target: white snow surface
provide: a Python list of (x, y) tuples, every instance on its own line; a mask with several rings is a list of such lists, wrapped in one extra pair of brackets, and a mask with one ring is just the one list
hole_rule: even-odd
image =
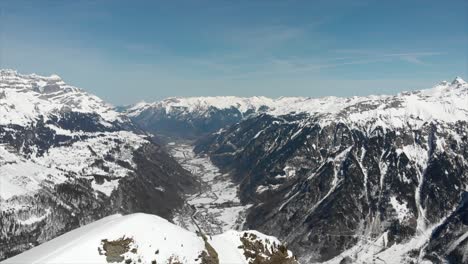
[[(246, 234), (253, 234), (257, 237), (259, 241), (266, 245), (274, 245), (272, 244), (280, 245), (281, 243), (276, 237), (270, 236), (265, 235), (257, 231), (252, 231), (254, 230), (240, 232), (232, 230), (226, 232), (212, 237), (212, 238), (209, 242), (217, 252), (222, 252), (219, 256), (220, 264), (245, 264), (249, 263), (249, 259), (245, 259), (244, 252), (242, 248), (240, 248), (242, 245), (240, 238)], [(293, 256), (292, 252), (288, 250), (288, 254), (291, 258)]]
[[(145, 261), (144, 263), (151, 263), (151, 260), (155, 260), (159, 263), (163, 263), (174, 255), (186, 263), (199, 263), (194, 261), (204, 248), (204, 242), (196, 234), (183, 229), (168, 222), (168, 221), (157, 216), (138, 213), (124, 216), (118, 215), (109, 216), (95, 222), (69, 232), (52, 240), (14, 257), (7, 260), (1, 263), (99, 263), (107, 263), (105, 255), (99, 255), (98, 249), (101, 245), (101, 240), (105, 239), (112, 240), (116, 240), (122, 237), (131, 238), (134, 240), (132, 248), (137, 248), (137, 253), (133, 254), (129, 252), (125, 254), (130, 258), (140, 258)], [(155, 254), (158, 249), (159, 253)]]
[(451, 82), (444, 81), (430, 89), (400, 93), (396, 95), (375, 95), (360, 97), (325, 97), (321, 98), (301, 97), (282, 97), (274, 99), (265, 97), (239, 97), (229, 96), (207, 97), (175, 97), (152, 103), (140, 102), (127, 110), (128, 116), (136, 116), (148, 109), (163, 109), (166, 113), (179, 112), (184, 114), (209, 115), (210, 108), (221, 109), (237, 108), (243, 115), (250, 110), (256, 112), (260, 110), (272, 115), (281, 115), (293, 113), (307, 113), (313, 116), (321, 117), (321, 122), (343, 121), (352, 124), (361, 125), (369, 122), (390, 127), (401, 127), (410, 122), (415, 125), (421, 125), (425, 122), (435, 121), (454, 122), (461, 120), (468, 120), (468, 84), (458, 76)]
[(24, 126), (32, 123), (42, 115), (46, 119), (51, 115), (61, 112), (71, 111), (85, 113), (95, 113), (102, 117), (102, 124), (108, 125), (108, 122), (122, 121), (123, 116), (115, 111), (112, 106), (106, 103), (98, 97), (88, 93), (81, 89), (67, 84), (58, 76), (54, 75), (47, 77), (34, 74), (24, 75), (12, 70), (0, 70), (0, 125), (13, 124)]
[[(105, 255), (99, 255), (98, 247), (102, 249), (102, 240), (106, 239), (110, 241), (124, 237), (133, 239), (129, 249), (137, 248), (136, 253), (128, 252), (122, 255), (126, 259), (130, 259), (136, 262), (140, 258), (142, 264), (149, 264), (154, 260), (158, 263), (166, 263), (171, 258), (176, 259), (185, 264), (201, 263), (200, 253), (205, 250), (205, 244), (202, 237), (198, 236), (194, 233), (177, 226), (158, 216), (140, 213), (126, 215), (112, 215), (74, 230), (2, 262), (6, 264), (27, 263), (51, 263), (91, 263), (95, 264), (102, 263), (108, 263)], [(273, 237), (267, 236), (255, 231), (236, 232), (232, 230), (222, 234), (208, 238), (208, 242), (216, 251), (222, 264), (243, 264), (248, 262), (240, 248), (241, 243), (240, 239), (246, 232), (255, 234), (261, 242), (270, 245), (274, 242), (279, 245), (279, 241)]]
[(400, 222), (403, 222), (408, 215), (409, 214), (409, 210), (406, 202), (399, 202), (395, 196), (391, 196), (393, 197), (390, 197), (390, 203), (395, 210), (397, 214), (397, 216)]

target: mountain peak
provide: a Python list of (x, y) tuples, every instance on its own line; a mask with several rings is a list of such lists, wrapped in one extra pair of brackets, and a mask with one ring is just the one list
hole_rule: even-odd
[(46, 78), (53, 80), (62, 80), (62, 79), (59, 75), (55, 74), (53, 74), (48, 77)]
[(467, 84), (466, 81), (464, 81), (461, 77), (457, 76), (452, 82), (451, 84), (454, 85), (462, 85)]
[(42, 79), (46, 80), (61, 81), (62, 79), (59, 75), (55, 74), (52, 74), (49, 76), (40, 75), (35, 73), (27, 74), (21, 74), (17, 72), (19, 71), (12, 69), (0, 69), (0, 76), (10, 76), (14, 77), (14, 76), (22, 78)]
[(16, 75), (18, 74), (16, 70), (10, 69), (0, 69), (0, 76), (7, 76)]

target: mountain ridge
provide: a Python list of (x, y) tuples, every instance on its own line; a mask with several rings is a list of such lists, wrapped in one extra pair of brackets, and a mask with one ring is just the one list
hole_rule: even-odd
[[(468, 185), (467, 119), (461, 109), (462, 115), (453, 114), (453, 119), (441, 120), (412, 115), (398, 125), (393, 125), (379, 115), (376, 119), (366, 117), (355, 124), (346, 119), (295, 113), (276, 116), (265, 113), (242, 120), (219, 131), (203, 137), (196, 142), (195, 152), (207, 155), (224, 172), (229, 172), (239, 185), (241, 201), (254, 204), (247, 214), (246, 228), (259, 230), (276, 236), (290, 245), (302, 262), (333, 263), (363, 263), (375, 261), (379, 258), (389, 263), (410, 263), (425, 260), (437, 263), (449, 260), (459, 263), (466, 260), (467, 241), (465, 234), (468, 230), (467, 224), (454, 227), (466, 213), (466, 208), (460, 205), (461, 197), (465, 195)], [(463, 93), (459, 99), (466, 100), (467, 85), (457, 86)], [(451, 248), (436, 241), (443, 236)], [(434, 235), (434, 230), (443, 230)], [(431, 94), (440, 90), (434, 89)]]
[(247, 231), (239, 232), (231, 230), (219, 235), (207, 237), (203, 234), (190, 232), (179, 227), (158, 216), (138, 213), (123, 216), (119, 215), (111, 215), (67, 233), (15, 257), (0, 263), (66, 263), (72, 260), (76, 263), (110, 263), (114, 262), (127, 263), (178, 263), (217, 264), (222, 263), (251, 264), (286, 263), (293, 264), (297, 263), (291, 251), (287, 250), (276, 238), (253, 231)]
[(362, 126), (369, 122), (377, 123), (382, 126), (401, 127), (410, 121), (415, 128), (431, 120), (452, 123), (462, 119), (468, 119), (468, 84), (458, 77), (451, 82), (442, 82), (429, 89), (398, 93), (397, 95), (378, 95), (346, 97), (335, 97), (331, 96), (319, 98), (307, 97), (283, 97), (276, 99), (264, 97), (188, 97), (170, 98), (152, 103), (140, 103), (123, 110), (133, 121), (147, 131), (166, 136), (195, 138), (212, 133), (241, 121), (246, 118), (260, 114), (268, 114), (274, 116), (293, 114), (306, 114), (324, 124), (339, 120), (351, 125)]

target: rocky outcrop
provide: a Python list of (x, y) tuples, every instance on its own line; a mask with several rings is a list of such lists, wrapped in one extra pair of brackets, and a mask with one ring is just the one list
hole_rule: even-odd
[(435, 229), (427, 246), (422, 253), (423, 253), (424, 258), (432, 261), (441, 263), (446, 260), (450, 263), (464, 263), (468, 262), (468, 192), (463, 192), (460, 202), (456, 210), (452, 213)]

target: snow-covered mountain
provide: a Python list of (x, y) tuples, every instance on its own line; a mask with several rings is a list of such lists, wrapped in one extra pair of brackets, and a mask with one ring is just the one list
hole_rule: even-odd
[(152, 264), (156, 263), (205, 264), (265, 264), (272, 263), (293, 264), (297, 263), (291, 252), (274, 237), (267, 236), (255, 231), (249, 231), (237, 232), (232, 230), (216, 236), (206, 236), (200, 233), (193, 233), (179, 227), (157, 216), (138, 213), (124, 216), (118, 215), (112, 215), (67, 233), (41, 245), (7, 260), (1, 263), (94, 263), (135, 263)]
[(413, 122), (414, 125), (419, 125), (432, 120), (439, 120), (445, 122), (454, 122), (468, 119), (468, 104), (466, 82), (458, 77), (451, 82), (442, 82), (431, 89), (401, 93), (397, 95), (388, 95), (344, 98), (338, 97), (311, 98), (307, 97), (283, 97), (275, 99), (263, 97), (252, 97), (248, 98), (236, 97), (205, 97), (171, 98), (152, 103), (139, 103), (129, 107), (124, 111), (129, 117), (146, 130), (165, 136), (176, 136), (188, 138), (195, 138), (218, 130), (236, 123), (250, 116), (262, 113), (277, 116), (295, 113), (304, 113), (322, 123), (329, 123), (338, 120), (342, 120), (350, 124), (361, 124), (372, 122), (380, 126), (400, 127), (405, 126), (407, 121)]
[(156, 145), (143, 134), (137, 133), (133, 124), (128, 118), (116, 112), (99, 98), (80, 89), (66, 84), (57, 76), (46, 77), (35, 75), (23, 75), (11, 70), (0, 70), (0, 259), (16, 254), (74, 228), (113, 213), (144, 212), (154, 213), (170, 218), (174, 209), (183, 205), (182, 193), (190, 190), (195, 184), (190, 174), (179, 166), (160, 146)]
[(58, 75), (52, 75), (48, 77), (41, 76), (34, 74), (26, 75), (20, 74), (16, 71), (12, 70), (0, 70), (0, 124), (5, 125), (10, 125), (12, 124), (25, 126), (34, 123), (42, 117), (46, 119), (69, 112), (98, 115), (100, 124), (111, 127), (112, 123), (123, 122), (126, 117), (114, 111), (112, 106), (107, 104), (99, 98), (79, 88), (68, 85)]
[[(67, 85), (57, 76), (22, 75), (10, 70), (1, 70), (0, 79), (0, 259), (14, 255), (66, 232), (112, 214), (139, 212), (157, 214), (193, 231), (214, 236), (199, 236), (174, 226), (154, 216), (141, 215), (113, 216), (76, 230), (13, 259), (29, 262), (33, 258), (47, 262), (60, 262), (74, 256), (81, 262), (136, 261), (163, 263), (167, 262), (226, 263), (230, 261), (245, 263), (289, 263), (273, 259), (254, 260), (260, 256), (265, 257), (265, 252), (285, 252), (277, 240), (252, 232), (225, 231), (230, 228), (254, 229), (276, 237), (287, 244), (304, 263), (464, 263), (468, 261), (468, 84), (460, 78), (439, 84), (430, 89), (389, 95), (344, 98), (338, 97), (311, 98), (299, 97), (266, 98), (214, 97), (172, 98), (153, 103), (141, 103), (118, 111), (98, 98), (78, 88)], [(173, 141), (165, 147), (155, 144), (145, 132), (169, 138)], [(191, 245), (166, 240), (165, 232), (173, 234)], [(156, 244), (165, 246), (152, 250)]]
[(245, 227), (276, 236), (288, 244), (303, 262), (356, 263), (370, 263), (382, 261), (388, 263), (466, 263), (468, 259), (468, 230), (466, 198), (468, 193), (468, 84), (459, 77), (452, 82), (444, 82), (430, 89), (403, 93), (393, 96), (376, 96), (345, 98), (283, 98), (277, 100), (290, 103), (270, 106), (266, 113), (254, 115), (198, 141), (195, 151), (209, 155), (212, 161), (224, 172), (229, 172), (238, 183), (242, 202), (255, 204), (249, 210)]
[(173, 98), (150, 104), (139, 104), (127, 110), (130, 117), (142, 127), (157, 134), (167, 135), (169, 131), (179, 130), (182, 138), (198, 138), (195, 151), (209, 156), (222, 172), (229, 172), (239, 185), (240, 195), (243, 204), (251, 204), (244, 226), (277, 236), (291, 246), (304, 262), (369, 262), (383, 260), (389, 263), (410, 263), (414, 261), (450, 261), (457, 264), (467, 261), (466, 249), (468, 228), (463, 219), (467, 213), (463, 196), (468, 189), (468, 149), (467, 143), (468, 124), (468, 84), (458, 76), (451, 82), (443, 82), (429, 89), (389, 95), (343, 98), (339, 97), (310, 98), (288, 97), (273, 99), (261, 97), (249, 98), (223, 97)]

